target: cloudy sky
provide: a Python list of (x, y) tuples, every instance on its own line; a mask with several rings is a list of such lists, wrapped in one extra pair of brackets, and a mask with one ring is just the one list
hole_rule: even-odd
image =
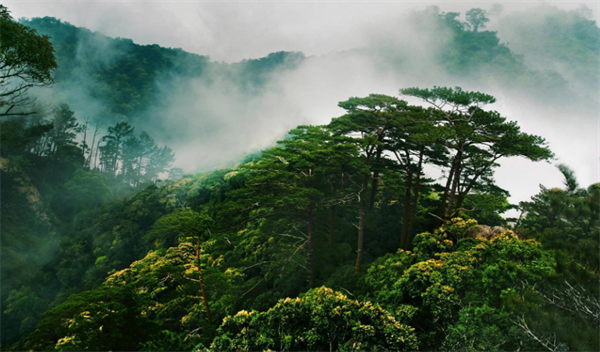
[[(158, 44), (164, 47), (181, 48), (189, 52), (210, 56), (213, 61), (237, 62), (243, 59), (258, 58), (277, 51), (300, 51), (309, 56), (321, 56), (354, 48), (371, 47), (390, 49), (401, 47), (411, 52), (415, 73), (401, 77), (387, 75), (374, 69), (374, 62), (348, 58), (339, 62), (332, 58), (320, 61), (318, 66), (305, 65), (298, 72), (282, 77), (270, 94), (244, 105), (231, 106), (235, 92), (228, 86), (207, 89), (196, 82), (185, 82), (186, 91), (180, 91), (171, 99), (174, 103), (162, 113), (180, 116), (197, 116), (199, 112), (206, 113), (206, 103), (195, 103), (194, 95), (223, 93), (209, 99), (214, 105), (213, 118), (180, 120), (178, 129), (170, 132), (181, 134), (180, 143), (168, 141), (177, 153), (178, 166), (186, 167), (210, 158), (227, 158), (238, 152), (266, 147), (278, 139), (290, 128), (302, 123), (323, 124), (344, 112), (336, 106), (338, 101), (371, 93), (397, 95), (399, 88), (410, 86), (455, 85), (444, 80), (430, 60), (438, 35), (423, 36), (405, 24), (407, 14), (434, 4), (447, 12), (464, 12), (473, 7), (480, 7), (487, 10), (492, 20), (488, 27), (498, 31), (499, 38), (507, 43), (511, 33), (499, 27), (498, 18), (544, 5), (570, 10), (586, 5), (598, 22), (599, 1), (502, 2), (498, 7), (497, 1), (433, 2), (398, 1), (320, 2), (312, 1), (264, 2), (134, 1), (3, 1), (15, 18), (51, 16), (114, 37), (130, 38), (139, 44)], [(567, 118), (551, 104), (542, 106), (528, 103), (527, 97), (510, 96), (491, 84), (464, 88), (495, 94), (499, 101), (492, 108), (519, 122), (524, 131), (545, 137), (558, 158), (552, 163), (564, 162), (574, 167), (583, 187), (599, 180), (599, 109), (596, 102), (580, 111), (575, 111)], [(511, 191), (513, 202), (525, 200), (537, 192), (539, 183), (551, 187), (562, 187), (562, 178), (553, 164), (514, 159), (505, 161), (496, 175), (499, 185)], [(226, 139), (232, 153), (210, 148)], [(167, 124), (163, 129), (176, 128), (174, 124)], [(253, 113), (248, 115), (248, 105), (252, 107)], [(209, 132), (206, 126), (215, 126)], [(245, 116), (243, 121), (235, 116)]]
[[(275, 51), (301, 51), (308, 55), (315, 55), (363, 46), (370, 37), (364, 33), (372, 28), (395, 20), (400, 13), (433, 5), (439, 6), (443, 11), (463, 12), (475, 6), (491, 10), (497, 1), (365, 1), (51, 1), (5, 1), (15, 18), (51, 16), (114, 37), (132, 38), (138, 44), (158, 44), (165, 47), (181, 48), (190, 52), (210, 56), (213, 60), (229, 62), (261, 57)], [(584, 4), (592, 10), (597, 20), (599, 1), (513, 1), (502, 3), (502, 11), (506, 13), (536, 6), (542, 3), (554, 5), (564, 9), (575, 9)]]

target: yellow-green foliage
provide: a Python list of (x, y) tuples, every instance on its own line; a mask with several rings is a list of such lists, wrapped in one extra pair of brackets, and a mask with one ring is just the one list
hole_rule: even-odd
[(225, 318), (223, 324), (218, 331), (218, 336), (211, 346), (211, 350), (219, 351), (228, 350), (246, 351), (267, 350), (310, 350), (314, 351), (335, 350), (345, 351), (350, 350), (417, 350), (417, 341), (414, 329), (397, 321), (393, 316), (376, 304), (369, 302), (359, 302), (329, 288), (323, 287), (312, 290), (298, 298), (288, 298), (281, 300), (273, 307), (266, 312), (240, 311), (236, 315)]
[[(542, 285), (555, 274), (555, 262), (548, 252), (543, 251), (540, 244), (534, 240), (522, 241), (509, 232), (498, 236), (491, 240), (464, 238), (454, 243), (447, 237), (462, 238), (466, 230), (478, 224), (471, 220), (453, 219), (451, 223), (432, 233), (423, 233), (416, 236), (414, 252), (400, 251), (396, 254), (383, 257), (373, 263), (365, 278), (370, 297), (403, 321), (413, 326), (425, 327), (423, 332), (419, 334), (420, 347), (424, 349), (496, 349), (519, 348), (519, 338), (524, 338), (510, 321), (518, 314), (503, 303), (504, 291), (512, 289), (518, 291), (525, 281), (529, 285)], [(480, 328), (490, 333), (477, 333)]]

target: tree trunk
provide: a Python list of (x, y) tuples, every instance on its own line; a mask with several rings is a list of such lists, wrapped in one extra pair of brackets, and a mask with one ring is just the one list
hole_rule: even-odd
[(410, 250), (412, 239), (413, 226), (415, 221), (418, 206), (419, 202), (420, 180), (421, 173), (422, 169), (422, 165), (424, 154), (424, 148), (422, 145), (419, 156), (419, 160), (417, 168), (417, 175), (415, 185), (415, 190), (413, 206), (413, 210), (411, 216), (408, 233), (408, 242), (406, 246), (406, 250)]
[(100, 139), (96, 145), (96, 152), (94, 160), (94, 166), (95, 168), (98, 164), (98, 157), (99, 149), (99, 145), (101, 141)]
[[(366, 198), (369, 175), (370, 173), (364, 175), (362, 187), (360, 194), (360, 211), (359, 220), (358, 237), (357, 254), (357, 258), (355, 268), (355, 273), (359, 273), (361, 269), (362, 255), (363, 252), (364, 234), (365, 221), (367, 204), (365, 198)], [(372, 154), (375, 150), (375, 146), (372, 146), (366, 153), (366, 158), (365, 165), (369, 168)], [(380, 136), (379, 134), (376, 139), (376, 143), (379, 140)]]
[(401, 235), (400, 246), (401, 249), (406, 249), (405, 245), (407, 241), (406, 237), (407, 237), (409, 219), (410, 209), (410, 204), (412, 183), (412, 179), (413, 175), (412, 167), (409, 163), (408, 168), (408, 173), (405, 188), (406, 186), (405, 196), (404, 209), (403, 214)]
[(371, 190), (369, 204), (369, 208), (368, 206), (369, 211), (373, 211), (374, 205), (377, 189), (378, 183), (378, 176), (379, 176), (377, 172), (373, 172), (373, 177), (371, 181)]
[(39, 150), (38, 156), (42, 156), (45, 150), (46, 146), (48, 142), (49, 136), (49, 132), (47, 132), (45, 137), (44, 138)]
[[(88, 128), (89, 120), (84, 120), (85, 122), (83, 137), (82, 150), (84, 158), (85, 158), (85, 156), (87, 145), (87, 132)], [(83, 167), (85, 167), (86, 159), (84, 159), (84, 163)]]
[(448, 204), (446, 208), (446, 212), (444, 218), (444, 222), (448, 220), (453, 213), (454, 201), (455, 201), (456, 193), (457, 190), (459, 185), (461, 169), (461, 161), (459, 157), (456, 167), (455, 172), (455, 174), (453, 180), (452, 188), (449, 195), (449, 199)]
[(116, 177), (118, 172), (117, 168), (118, 166), (118, 161), (120, 156), (119, 153), (120, 145), (121, 143), (119, 138), (117, 138), (115, 142), (115, 152), (112, 164), (112, 171), (114, 172), (114, 176)]
[[(378, 179), (379, 175), (377, 171), (374, 171), (373, 174), (371, 189), (370, 199), (369, 204), (369, 211), (372, 211), (374, 207), (374, 204), (376, 197), (378, 185)], [(380, 159), (382, 152), (382, 148), (378, 146), (376, 153), (376, 160), (380, 160)]]
[(462, 205), (466, 196), (472, 189), (475, 185), (479, 177), (485, 173), (498, 158), (498, 157), (491, 161), (489, 165), (483, 168), (476, 174), (467, 187), (463, 192), (459, 192), (458, 199), (457, 198), (456, 208), (458, 209), (463, 206)]
[(330, 208), (331, 216), (330, 225), (329, 248), (333, 248), (335, 243), (335, 220), (336, 206), (332, 205)]
[(143, 154), (140, 154), (138, 161), (138, 167), (137, 178), (135, 182), (135, 183), (136, 188), (141, 179), (141, 173), (143, 158)]
[(208, 301), (202, 275), (200, 261), (200, 240), (201, 239), (197, 238), (196, 255), (197, 264), (199, 279), (199, 283), (200, 283), (203, 302), (208, 323), (211, 324), (212, 322)]
[[(456, 156), (455, 155), (455, 159), (452, 163), (452, 165), (449, 173), (447, 182), (445, 187), (440, 206), (438, 213), (438, 218), (443, 218), (446, 208), (446, 203), (452, 183), (456, 165), (455, 160), (456, 160)], [(441, 223), (437, 224), (441, 226)]]
[(355, 268), (355, 273), (359, 273), (361, 269), (361, 264), (363, 251), (364, 233), (365, 222), (366, 210), (366, 203), (365, 199), (366, 191), (368, 183), (368, 175), (365, 175), (363, 181), (360, 200), (360, 213), (358, 233), (358, 239), (357, 258)]
[(91, 144), (90, 151), (88, 158), (86, 160), (87, 167), (91, 170), (92, 168), (91, 164), (92, 160), (92, 157), (94, 153), (94, 149), (95, 139), (97, 135), (98, 124), (96, 124), (95, 129), (93, 136), (93, 139)]
[(312, 201), (308, 209), (308, 240), (307, 244), (308, 252), (308, 258), (309, 280), (309, 284), (311, 288), (315, 288), (315, 281), (314, 258), (313, 242), (314, 234), (314, 227), (313, 210), (313, 206)]

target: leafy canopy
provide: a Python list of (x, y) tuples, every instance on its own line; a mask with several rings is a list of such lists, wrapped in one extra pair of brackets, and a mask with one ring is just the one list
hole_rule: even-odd
[(0, 28), (2, 28), (2, 40), (0, 44), (0, 117), (12, 115), (26, 114), (27, 112), (12, 110), (17, 107), (24, 107), (33, 101), (27, 95), (27, 91), (34, 86), (46, 86), (53, 83), (52, 72), (58, 68), (54, 54), (54, 50), (48, 36), (39, 36), (35, 30), (14, 21), (6, 7), (0, 4)]

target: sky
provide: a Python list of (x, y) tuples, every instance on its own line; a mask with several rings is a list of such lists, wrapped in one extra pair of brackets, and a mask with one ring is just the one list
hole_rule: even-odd
[[(157, 44), (209, 56), (213, 61), (236, 62), (246, 59), (263, 57), (275, 51), (300, 51), (309, 56), (323, 56), (356, 48), (374, 47), (386, 52), (400, 46), (411, 52), (414, 72), (401, 77), (388, 75), (374, 69), (373, 62), (355, 58), (347, 58), (339, 62), (332, 58), (321, 60), (318, 66), (307, 64), (298, 72), (282, 76), (269, 95), (242, 105), (230, 105), (236, 93), (226, 85), (207, 91), (195, 82), (185, 82), (184, 87), (162, 113), (180, 116), (194, 116), (211, 108), (194, 102), (194, 94), (211, 94), (222, 93), (211, 98), (213, 120), (186, 119), (161, 127), (174, 133), (183, 133), (180, 143), (170, 142), (177, 155), (177, 166), (195, 165), (198, 159), (229, 158), (238, 153), (267, 147), (283, 136), (286, 131), (301, 123), (322, 124), (343, 113), (336, 105), (338, 101), (371, 93), (397, 95), (399, 88), (409, 86), (454, 85), (437, 74), (435, 65), (430, 65), (430, 55), (435, 49), (438, 34), (422, 36), (405, 25), (406, 15), (431, 5), (439, 6), (442, 11), (463, 12), (474, 7), (481, 7), (492, 13), (501, 11), (503, 16), (545, 4), (567, 10), (578, 9), (583, 3), (592, 10), (593, 18), (598, 22), (599, 2), (566, 1), (556, 2), (502, 2), (499, 8), (496, 1), (432, 2), (383, 1), (337, 2), (293, 1), (285, 2), (245, 1), (237, 2), (161, 1), (20, 1), (3, 1), (15, 18), (51, 16), (112, 37), (129, 38), (139, 44)], [(524, 131), (545, 136), (558, 159), (550, 163), (534, 163), (521, 159), (505, 160), (496, 173), (498, 184), (511, 192), (513, 202), (525, 200), (539, 191), (539, 183), (549, 187), (562, 187), (562, 177), (554, 165), (563, 162), (574, 168), (582, 186), (599, 181), (600, 139), (599, 109), (597, 104), (566, 119), (553, 106), (530, 105), (525, 97), (508, 96), (492, 84), (482, 86), (462, 87), (494, 94), (499, 100), (494, 109), (519, 122)], [(489, 29), (498, 29), (499, 38), (509, 38), (510, 33), (502, 29), (492, 15)], [(210, 148), (226, 139), (232, 153)], [(244, 115), (244, 120), (233, 118)]]

